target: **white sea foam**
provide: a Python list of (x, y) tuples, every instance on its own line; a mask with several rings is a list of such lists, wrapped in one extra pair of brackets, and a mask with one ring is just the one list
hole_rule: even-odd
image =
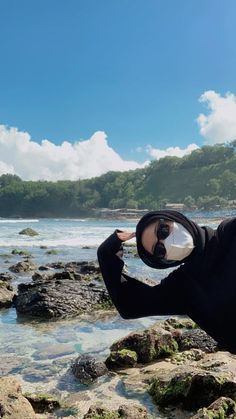
[(53, 219), (53, 221), (60, 222), (83, 222), (88, 221), (85, 219), (77, 219), (71, 218), (67, 218), (65, 219)]
[(19, 246), (28, 247), (37, 247), (41, 246), (54, 247), (71, 247), (92, 246), (97, 246), (102, 242), (103, 238), (99, 237), (92, 237), (90, 238), (84, 237), (80, 238), (66, 238), (62, 239), (62, 238), (48, 240), (48, 239), (43, 240), (41, 239), (24, 240), (16, 239), (5, 240), (4, 241), (0, 240), (0, 247), (10, 247), (14, 246), (15, 247)]
[(0, 219), (0, 223), (8, 224), (23, 223), (36, 223), (40, 221), (37, 219)]

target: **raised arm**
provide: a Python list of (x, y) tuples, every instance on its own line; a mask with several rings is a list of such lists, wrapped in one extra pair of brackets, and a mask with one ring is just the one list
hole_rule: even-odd
[(117, 235), (121, 233), (117, 230), (107, 238), (99, 247), (97, 253), (99, 263), (104, 281), (110, 296), (115, 306), (122, 317), (126, 319), (137, 318), (154, 315), (181, 314), (185, 314), (185, 308), (183, 295), (181, 295), (180, 283), (179, 279), (181, 276), (181, 268), (174, 271), (159, 284), (152, 286), (146, 284), (134, 278), (122, 273), (124, 262), (116, 254), (122, 246), (122, 241)]

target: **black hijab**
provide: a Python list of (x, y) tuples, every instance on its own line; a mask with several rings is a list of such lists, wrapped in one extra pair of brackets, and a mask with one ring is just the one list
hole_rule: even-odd
[[(194, 262), (197, 256), (204, 251), (205, 243), (205, 233), (204, 229), (194, 222), (189, 219), (181, 213), (173, 210), (162, 210), (158, 211), (153, 211), (149, 212), (142, 217), (139, 221), (136, 227), (136, 233), (137, 249), (139, 256), (145, 264), (153, 268), (160, 269), (164, 269), (170, 267), (174, 267), (186, 262)], [(189, 256), (180, 261), (170, 261), (163, 259), (159, 259), (149, 253), (145, 249), (142, 244), (141, 237), (144, 230), (148, 225), (158, 220), (159, 219), (163, 219), (173, 221), (183, 225), (192, 236), (195, 248), (194, 249)]]

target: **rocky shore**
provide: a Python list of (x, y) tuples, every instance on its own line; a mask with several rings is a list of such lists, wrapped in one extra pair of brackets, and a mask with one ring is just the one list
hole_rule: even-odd
[[(92, 311), (111, 307), (112, 303), (101, 279), (98, 266), (93, 263), (82, 262), (80, 263), (73, 262), (65, 264), (64, 269), (59, 272), (49, 273), (45, 272), (45, 267), (41, 267), (41, 272), (35, 272), (32, 278), (33, 282), (29, 284), (20, 284), (18, 287), (18, 294), (15, 300), (15, 305), (16, 309), (19, 314), (24, 314), (45, 319), (56, 318), (66, 318), (75, 316), (85, 312), (87, 313)], [(63, 264), (59, 264), (60, 269)]]
[[(68, 373), (74, 375), (78, 381), (85, 385), (85, 389), (68, 397), (61, 402), (51, 395), (22, 393), (19, 383), (13, 378), (9, 376), (0, 378), (0, 398), (1, 418), (38, 418), (68, 417), (76, 419), (136, 419), (173, 418), (177, 419), (236, 418), (236, 357), (226, 352), (217, 351), (217, 343), (188, 319), (170, 319), (166, 321), (157, 322), (150, 328), (131, 333), (115, 342), (110, 348), (110, 355), (103, 361), (87, 355), (82, 355), (75, 359)], [(130, 397), (126, 398), (117, 392), (117, 387), (123, 385)], [(108, 397), (101, 402), (98, 395), (101, 391)], [(150, 397), (149, 407), (141, 402)], [(100, 391), (96, 392), (98, 383)]]
[[(11, 373), (14, 369), (7, 368), (1, 371), (0, 386), (0, 417), (18, 419), (42, 418), (107, 419), (136, 419), (173, 418), (177, 419), (236, 418), (236, 356), (229, 353), (219, 351), (216, 342), (189, 319), (178, 318), (159, 321), (145, 329), (136, 330), (113, 342), (109, 354), (106, 358), (85, 353), (75, 357), (63, 379), (72, 378), (82, 386), (77, 393), (73, 392), (60, 400), (52, 394), (24, 392), (19, 382)], [(9, 266), (9, 270), (0, 274), (0, 307), (3, 309), (12, 305), (16, 308), (19, 319), (23, 316), (26, 320), (37, 319), (41, 321), (68, 319), (85, 314), (106, 313), (117, 314), (105, 289), (97, 262), (73, 262), (67, 263), (59, 261), (38, 266), (29, 257), (22, 254), (22, 260)], [(44, 357), (44, 346), (40, 352), (34, 354), (35, 363)], [(12, 285), (16, 277), (23, 278), (16, 292)], [(66, 343), (64, 350), (62, 344), (58, 351), (73, 353)], [(30, 283), (24, 283), (24, 275), (33, 275)], [(132, 249), (128, 248), (126, 253), (133, 257)], [(45, 357), (49, 356), (45, 347)]]

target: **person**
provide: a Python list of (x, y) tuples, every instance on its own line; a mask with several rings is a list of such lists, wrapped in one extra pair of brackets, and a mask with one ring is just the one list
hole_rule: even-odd
[[(115, 306), (122, 318), (129, 319), (159, 315), (187, 315), (212, 337), (218, 344), (218, 348), (236, 354), (236, 336), (235, 332), (236, 310), (236, 218), (225, 219), (219, 225), (217, 229), (213, 229), (208, 226), (200, 226), (181, 213), (171, 210), (148, 212), (140, 219), (136, 227), (136, 232), (129, 232), (116, 229), (98, 248), (97, 255), (102, 275), (109, 294)], [(126, 274), (123, 269), (124, 263), (120, 256), (124, 242), (136, 236), (138, 254), (143, 262), (154, 269), (163, 269), (172, 267), (176, 268), (156, 285), (152, 286)]]

